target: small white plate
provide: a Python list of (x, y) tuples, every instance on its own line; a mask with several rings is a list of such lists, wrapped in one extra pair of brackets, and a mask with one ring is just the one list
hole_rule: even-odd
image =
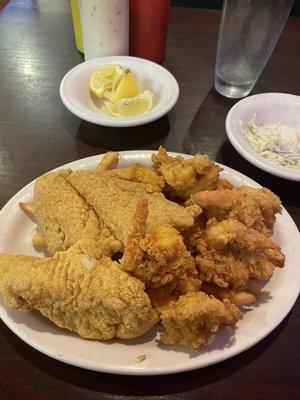
[[(143, 337), (129, 341), (115, 340), (106, 342), (86, 340), (68, 331), (59, 328), (35, 311), (23, 312), (6, 307), (0, 296), (0, 317), (11, 330), (30, 346), (51, 357), (69, 364), (92, 370), (117, 374), (138, 375), (152, 375), (169, 374), (196, 369), (223, 361), (246, 350), (267, 336), (286, 316), (296, 301), (300, 287), (300, 236), (296, 226), (287, 211), (283, 211), (277, 218), (273, 240), (280, 245), (286, 257), (286, 264), (284, 269), (276, 269), (272, 278), (266, 285), (261, 300), (246, 312), (235, 328), (228, 327), (218, 332), (213, 343), (202, 352), (192, 353), (182, 347), (176, 346), (164, 346), (158, 343), (159, 331), (154, 329)], [(33, 200), (34, 180), (17, 193), (0, 212), (0, 252), (44, 256), (35, 251), (31, 242), (36, 226), (27, 215), (20, 210), (18, 205), (19, 201), (29, 201)], [(119, 153), (122, 157), (120, 167), (135, 162), (140, 162), (150, 166), (152, 151), (128, 151)], [(230, 168), (223, 166), (222, 177), (227, 179), (237, 186), (244, 184), (256, 187), (260, 187), (253, 180)], [(93, 156), (64, 165), (60, 168), (85, 169), (94, 169), (99, 162), (100, 156)], [(135, 357), (146, 354), (146, 359), (140, 363), (135, 363)]]
[(264, 124), (272, 124), (285, 121), (288, 125), (298, 127), (300, 126), (300, 96), (282, 93), (264, 93), (247, 97), (241, 100), (233, 106), (227, 114), (225, 126), (228, 138), (233, 146), (245, 159), (259, 168), (274, 175), (290, 180), (296, 181), (300, 181), (300, 169), (286, 167), (278, 165), (271, 161), (263, 157), (249, 144), (242, 131), (255, 114), (257, 122)]
[[(179, 87), (177, 82), (173, 75), (167, 70), (161, 66), (153, 62), (140, 58), (125, 56), (112, 56), (97, 58), (81, 63), (69, 71), (62, 80), (60, 87), (60, 95), (63, 103), (71, 112), (80, 118), (95, 124), (113, 127), (124, 127), (135, 126), (149, 123), (160, 118), (166, 114), (173, 108), (177, 101), (179, 94)], [(145, 113), (134, 117), (116, 117), (109, 115), (106, 111), (101, 109), (102, 102), (96, 99), (89, 89), (89, 80), (94, 70), (104, 64), (119, 64), (131, 70), (140, 84), (142, 91), (148, 89), (154, 93), (152, 109)]]

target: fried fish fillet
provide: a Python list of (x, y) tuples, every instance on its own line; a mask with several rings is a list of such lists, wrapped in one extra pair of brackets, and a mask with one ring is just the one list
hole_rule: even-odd
[[(85, 200), (70, 184), (66, 178), (73, 172), (70, 170), (60, 170), (58, 171), (49, 173), (37, 178), (34, 191), (34, 208), (32, 209), (36, 217), (42, 237), (50, 254), (54, 254), (58, 251), (66, 250), (80, 240), (95, 240), (106, 255), (111, 255), (121, 249), (121, 244), (111, 233), (108, 228), (104, 225), (102, 220)], [(39, 237), (34, 237), (34, 243), (38, 244)], [(27, 207), (22, 205), (23, 209)]]
[(187, 229), (193, 225), (194, 220), (194, 216), (200, 213), (200, 207), (185, 208), (177, 204), (166, 199), (162, 193), (149, 193), (147, 186), (139, 183), (123, 180), (115, 177), (111, 177), (105, 174), (86, 171), (77, 171), (68, 175), (67, 179), (75, 190), (90, 204), (103, 221), (113, 235), (125, 246), (129, 235), (132, 224), (132, 220), (139, 200), (146, 198), (149, 202), (149, 214), (147, 224), (148, 229), (158, 225), (169, 225), (180, 231)]
[(81, 241), (64, 252), (59, 252), (52, 258), (42, 258), (4, 254), (0, 254), (0, 290), (3, 294), (6, 302), (9, 306), (20, 310), (35, 309), (39, 311), (58, 326), (75, 332), (85, 338), (103, 340), (108, 340), (114, 337), (125, 339), (129, 339), (141, 336), (153, 326), (158, 321), (158, 317), (151, 305), (149, 297), (144, 291), (143, 283), (121, 270), (118, 264), (102, 254), (97, 243), (92, 241), (87, 242)]

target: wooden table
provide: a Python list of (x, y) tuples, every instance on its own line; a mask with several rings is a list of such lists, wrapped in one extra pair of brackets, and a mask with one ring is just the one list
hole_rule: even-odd
[[(80, 120), (66, 110), (60, 100), (58, 88), (62, 78), (69, 69), (83, 60), (75, 48), (68, 0), (38, 0), (34, 1), (16, 0), (9, 3), (0, 14), (0, 189), (0, 206), (4, 205), (17, 191), (40, 174), (70, 161), (114, 149), (155, 149), (162, 143), (170, 150), (191, 153), (206, 153), (214, 159), (240, 171), (276, 192), (296, 222), (300, 225), (299, 185), (272, 176), (257, 169), (238, 155), (226, 138), (224, 123), (226, 114), (235, 101), (221, 97), (213, 90), (214, 63), (220, 11), (174, 8), (171, 16), (167, 56), (164, 65), (177, 77), (181, 92), (177, 105), (168, 116), (147, 126), (125, 129), (114, 129), (95, 126)], [(292, 312), (274, 332), (253, 348), (234, 358), (215, 366), (175, 376), (153, 377), (129, 377), (95, 373), (66, 365), (41, 354), (25, 344), (0, 322), (0, 400), (91, 399), (135, 398), (186, 399), (230, 400), (235, 399), (300, 399), (299, 357), (300, 301)], [(290, 18), (275, 51), (255, 88), (254, 93), (273, 91), (300, 94), (300, 19)]]

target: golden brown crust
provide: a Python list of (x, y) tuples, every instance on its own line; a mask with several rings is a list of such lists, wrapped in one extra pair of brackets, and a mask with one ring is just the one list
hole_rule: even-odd
[(189, 198), (192, 194), (202, 190), (211, 190), (217, 188), (219, 177), (220, 167), (212, 161), (205, 155), (197, 155), (189, 159), (185, 159), (180, 156), (174, 157), (168, 155), (165, 149), (160, 146), (158, 153), (152, 155), (153, 168), (159, 172), (163, 177), (167, 184), (166, 191), (174, 197), (185, 200)]
[(194, 262), (193, 258), (187, 250), (182, 237), (176, 229), (169, 225), (158, 225), (151, 228), (147, 231), (146, 227), (149, 210), (148, 206), (149, 202), (147, 198), (139, 200), (132, 222), (133, 228), (129, 236), (121, 263), (122, 267), (131, 273), (145, 283), (147, 287), (159, 287), (167, 285), (176, 279), (182, 279), (181, 285), (183, 286), (184, 280), (188, 281), (187, 271), (195, 271)]
[(162, 336), (162, 342), (166, 344), (177, 344), (186, 346), (193, 351), (197, 351), (201, 350), (207, 346), (212, 336), (220, 326), (234, 324), (243, 316), (238, 308), (228, 300), (220, 301), (202, 292), (187, 294), (179, 297), (178, 301), (173, 301), (162, 307), (160, 316), (164, 330)]
[(104, 154), (104, 155), (101, 159), (99, 164), (96, 169), (97, 174), (98, 173), (101, 173), (105, 171), (107, 171), (114, 166), (116, 166), (117, 165), (119, 160), (119, 156), (118, 152), (108, 152)]
[(206, 293), (215, 297), (221, 300), (227, 299), (238, 306), (243, 306), (248, 305), (254, 303), (257, 299), (255, 295), (251, 293), (244, 291), (239, 291), (229, 288), (223, 288), (207, 283), (203, 283), (202, 288), (202, 290)]
[(40, 229), (40, 233), (44, 239), (48, 250), (50, 254), (54, 254), (58, 251), (66, 250), (80, 240), (96, 240), (106, 255), (110, 255), (121, 249), (121, 245), (115, 238), (94, 211), (92, 207), (80, 196), (68, 182), (67, 177), (73, 172), (70, 170), (61, 170), (56, 172), (52, 172), (42, 176), (37, 179), (35, 186), (34, 198), (35, 202), (35, 213), (38, 223)]
[(165, 185), (165, 181), (164, 181), (163, 177), (159, 176), (154, 170), (149, 168), (142, 164), (134, 163), (127, 167), (115, 169), (107, 171), (107, 176), (112, 177), (116, 177), (125, 180), (145, 184), (149, 192), (162, 192)]
[(84, 338), (106, 340), (116, 337), (124, 339), (130, 339), (140, 336), (150, 329), (158, 320), (156, 312), (152, 308), (148, 297), (144, 290), (144, 285), (139, 281), (120, 269), (118, 264), (100, 254), (97, 242), (80, 242), (65, 252), (59, 252), (52, 258), (42, 259), (35, 257), (0, 255), (0, 274), (3, 270), (1, 287), (7, 304), (12, 307), (22, 309), (36, 309), (60, 327), (74, 331)]
[(215, 218), (219, 221), (226, 219), (236, 219), (249, 227), (253, 228), (266, 235), (271, 236), (273, 232), (273, 228), (276, 218), (276, 214), (281, 212), (281, 203), (278, 197), (266, 188), (256, 189), (245, 186), (232, 189), (221, 189), (199, 192), (192, 196), (186, 203), (186, 205), (198, 204), (201, 208), (205, 210), (207, 214), (207, 220)]
[(225, 220), (218, 222), (211, 220), (203, 232), (197, 242), (196, 249), (197, 247), (196, 263), (199, 269), (200, 278), (205, 282), (212, 283), (222, 288), (230, 287), (239, 291), (246, 289), (248, 287), (250, 279), (265, 280), (270, 279), (275, 267), (283, 267), (285, 259), (278, 246), (269, 238), (255, 230), (246, 226), (238, 221), (234, 220)]
[(24, 203), (26, 202), (20, 202), (19, 205), (22, 210), (26, 213), (33, 217), (35, 216), (35, 206), (34, 202)]
[(87, 171), (79, 171), (69, 174), (67, 178), (75, 190), (81, 194), (103, 220), (105, 224), (115, 236), (124, 246), (127, 242), (131, 227), (133, 217), (139, 200), (146, 198), (149, 202), (148, 228), (163, 224), (168, 224), (174, 227), (180, 231), (187, 229), (193, 225), (195, 213), (188, 210), (171, 201), (167, 200), (162, 193), (149, 193), (148, 187), (140, 183), (128, 181), (113, 177), (108, 178), (103, 174), (98, 174)]

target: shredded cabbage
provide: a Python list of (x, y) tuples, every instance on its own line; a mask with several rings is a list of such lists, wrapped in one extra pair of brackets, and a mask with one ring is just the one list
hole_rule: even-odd
[(280, 122), (270, 125), (261, 125), (256, 122), (254, 116), (248, 123), (245, 129), (242, 131), (250, 145), (262, 156), (272, 161), (277, 164), (288, 167), (296, 168), (300, 168), (300, 130), (289, 126)]

